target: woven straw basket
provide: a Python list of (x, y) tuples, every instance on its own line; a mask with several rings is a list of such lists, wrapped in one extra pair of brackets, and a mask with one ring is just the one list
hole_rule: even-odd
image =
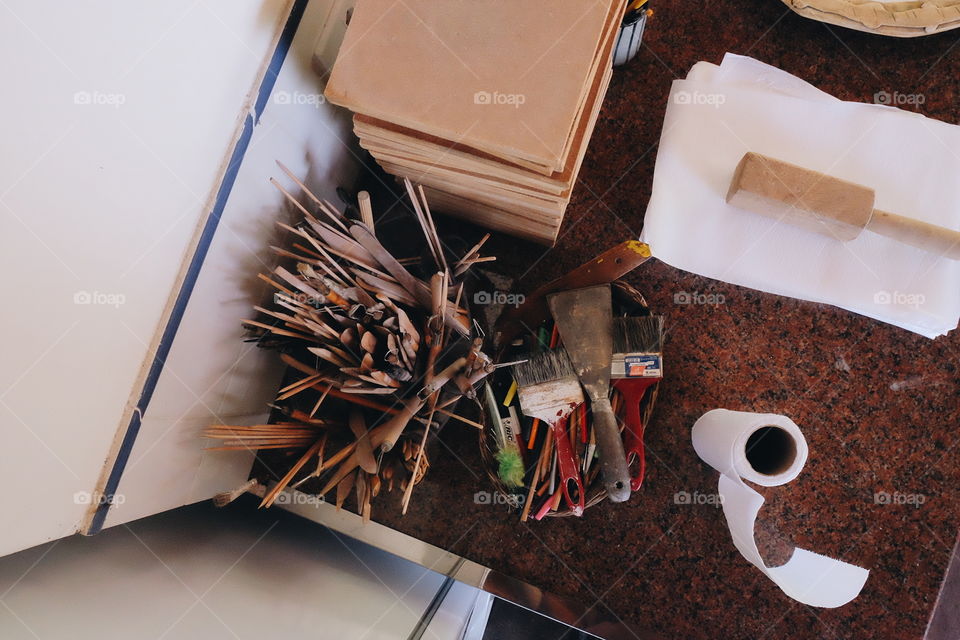
[(932, 34), (960, 27), (960, 0), (915, 0), (888, 2), (879, 2), (867, 0), (782, 0), (796, 13), (812, 19), (853, 29), (897, 37), (914, 37)]

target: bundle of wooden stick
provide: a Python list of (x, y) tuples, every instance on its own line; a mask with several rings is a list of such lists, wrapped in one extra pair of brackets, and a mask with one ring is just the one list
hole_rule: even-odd
[[(335, 488), (338, 508), (355, 487), (359, 513), (369, 519), (371, 500), (385, 483), (389, 490), (397, 483), (403, 491), (402, 508), (405, 514), (414, 487), (424, 476), (429, 465), (425, 451), (429, 434), (450, 419), (480, 429), (482, 425), (453, 412), (462, 396), (475, 397), (474, 386), (496, 368), (481, 348), (482, 343), (464, 305), (464, 275), (474, 263), (491, 260), (478, 255), (487, 236), (454, 262), (438, 237), (422, 188), (404, 184), (426, 244), (428, 259), (394, 257), (377, 238), (369, 197), (362, 191), (358, 199), (360, 220), (354, 220), (316, 196), (281, 164), (281, 168), (306, 196), (304, 205), (273, 179), (273, 183), (304, 217), (297, 227), (279, 223), (293, 238), (289, 248), (273, 247), (278, 256), (296, 266), (277, 266), (272, 275), (259, 275), (276, 290), (270, 307), (254, 307), (263, 317), (244, 321), (262, 346), (280, 350), (282, 360), (301, 376), (279, 390), (274, 407), (284, 418), (274, 424), (247, 426), (212, 425), (203, 435), (222, 441), (215, 449), (283, 449), (303, 452), (264, 496), (261, 506), (270, 506), (287, 486), (295, 488), (315, 477), (323, 483), (320, 496)], [(309, 411), (293, 408), (287, 403), (308, 394), (319, 395)], [(428, 280), (419, 278), (413, 267), (418, 261), (421, 273), (432, 274)], [(315, 465), (303, 471), (314, 457)]]

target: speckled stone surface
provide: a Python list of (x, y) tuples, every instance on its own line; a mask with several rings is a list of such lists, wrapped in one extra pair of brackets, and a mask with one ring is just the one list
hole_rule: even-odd
[[(503, 506), (474, 503), (474, 493), (492, 490), (481, 469), (475, 432), (448, 426), (433, 451), (431, 475), (417, 488), (411, 513), (401, 518), (397, 499), (381, 496), (373, 506), (375, 520), (554, 593), (606, 609), (623, 620), (671, 638), (923, 638), (960, 524), (960, 331), (934, 341), (832, 307), (764, 294), (692, 275), (651, 260), (627, 278), (666, 319), (665, 375), (654, 419), (647, 432), (648, 462), (645, 486), (625, 505), (601, 504), (579, 519), (551, 519), (523, 524)], [(794, 74), (843, 99), (869, 101), (880, 91), (924, 95), (923, 105), (908, 107), (949, 122), (960, 121), (960, 30), (923, 39), (897, 40), (831, 27), (796, 16), (777, 0), (739, 0), (723, 2), (658, 2), (638, 58), (615, 74), (556, 247), (551, 249), (496, 236), (486, 250), (500, 256), (499, 268), (518, 277), (526, 291), (640, 232), (651, 183), (669, 84), (699, 59), (719, 63), (725, 51), (749, 55)], [(787, 486), (757, 489), (768, 499), (755, 528), (761, 549), (770, 564), (784, 561), (794, 545), (869, 568), (871, 575), (858, 599), (838, 609), (814, 609), (794, 602), (740, 556), (732, 544), (721, 510), (710, 504), (677, 504), (677, 492), (715, 494), (717, 474), (698, 459), (688, 439), (690, 426), (704, 412), (715, 407), (787, 414), (803, 429), (811, 452), (800, 478)], [(682, 291), (721, 294), (723, 305), (675, 305), (673, 296)], [(445, 222), (443, 227), (473, 236), (461, 224)]]

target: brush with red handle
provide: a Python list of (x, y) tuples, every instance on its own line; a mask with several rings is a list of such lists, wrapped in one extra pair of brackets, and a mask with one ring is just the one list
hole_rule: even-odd
[(631, 491), (637, 491), (642, 484), (645, 471), (645, 456), (643, 439), (644, 429), (640, 409), (645, 393), (662, 379), (662, 358), (663, 316), (615, 318), (613, 326), (613, 354), (611, 366), (611, 384), (623, 396), (625, 429), (624, 438), (624, 447), (631, 478)]
[(518, 396), (523, 414), (533, 418), (538, 418), (549, 425), (553, 435), (563, 495), (572, 513), (577, 516), (582, 516), (585, 506), (585, 492), (576, 456), (569, 440), (566, 419), (584, 400), (584, 394), (575, 371), (565, 350), (561, 348), (535, 353), (526, 361), (515, 366), (513, 374), (518, 385)]

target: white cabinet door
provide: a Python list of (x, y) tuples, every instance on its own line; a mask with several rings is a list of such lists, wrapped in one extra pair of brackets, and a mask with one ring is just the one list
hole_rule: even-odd
[[(1, 555), (76, 532), (90, 510), (90, 495), (112, 463), (117, 437), (124, 435), (187, 263), (212, 206), (251, 103), (290, 11), (291, 0), (171, 0), (159, 3), (133, 3), (116, 0), (50, 4), (9, 0), (0, 5), (0, 54), (6, 61), (0, 114), (0, 294), (5, 305), (0, 321), (4, 344), (0, 370), (0, 424), (4, 438), (0, 462)], [(169, 484), (163, 500), (135, 491), (125, 505), (140, 515), (158, 510), (192, 492), (183, 484)], [(245, 394), (247, 388), (220, 381), (203, 401), (228, 413), (230, 393)], [(194, 363), (237, 356), (241, 347), (225, 336), (231, 349), (214, 343), (215, 358), (199, 342), (190, 358)], [(219, 302), (229, 305), (227, 298), (241, 283), (224, 281)], [(182, 472), (201, 478), (210, 471), (192, 462)], [(249, 375), (254, 361), (237, 364)]]

